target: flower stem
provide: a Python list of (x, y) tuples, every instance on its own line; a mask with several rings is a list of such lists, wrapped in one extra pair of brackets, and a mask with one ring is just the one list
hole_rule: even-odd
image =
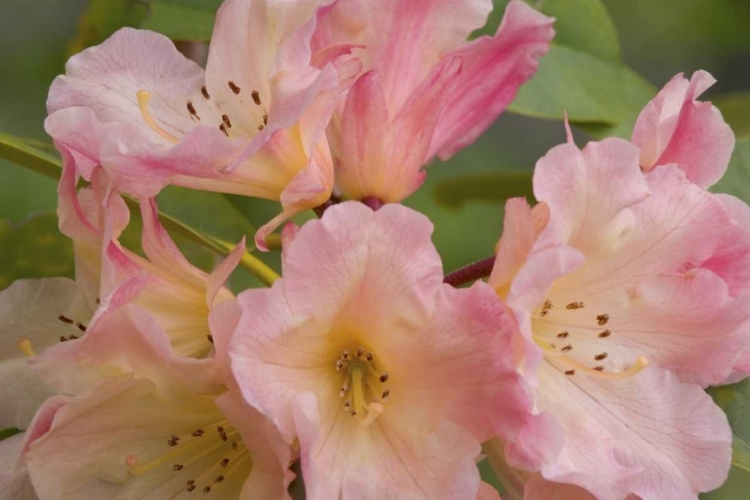
[(494, 266), (495, 256), (493, 256), (473, 263), (456, 270), (445, 275), (444, 282), (454, 287), (458, 287), (462, 285), (470, 283), (482, 278), (490, 276), (491, 273)]
[(280, 278), (280, 277), (275, 271), (249, 252), (245, 252), (242, 257), (239, 264), (255, 276), (266, 285), (271, 286), (273, 282)]

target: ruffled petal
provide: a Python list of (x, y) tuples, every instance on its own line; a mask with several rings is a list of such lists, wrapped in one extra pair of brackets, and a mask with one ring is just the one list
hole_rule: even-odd
[(724, 482), (731, 464), (731, 431), (723, 413), (699, 386), (681, 382), (667, 370), (651, 367), (623, 381), (584, 375), (566, 376), (546, 362), (540, 371), (539, 409), (555, 414), (561, 425), (567, 442), (558, 458), (542, 468), (542, 474), (549, 480), (575, 484), (592, 492), (597, 498), (619, 500), (630, 493), (646, 498), (695, 499), (698, 493), (712, 490)]
[(698, 97), (716, 81), (709, 73), (701, 70), (694, 73), (689, 81), (681, 74), (676, 75), (640, 113), (633, 132), (632, 142), (641, 149), (640, 163), (645, 171), (649, 171), (657, 166), (675, 163), (683, 170), (691, 181), (704, 188), (711, 186), (721, 178), (727, 167), (734, 145), (735, 139), (732, 130), (724, 121), (719, 110), (707, 102), (696, 101)]
[(15, 463), (19, 457), (24, 443), (25, 437), (23, 433), (3, 439), (0, 443), (0, 500), (39, 500), (33, 488), (26, 466)]

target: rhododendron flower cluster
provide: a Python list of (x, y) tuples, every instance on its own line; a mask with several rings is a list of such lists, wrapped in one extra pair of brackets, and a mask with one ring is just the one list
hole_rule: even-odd
[[(697, 99), (714, 81), (707, 72), (675, 76), (640, 113), (630, 141), (612, 137), (578, 147), (566, 120), (567, 140), (537, 161), (533, 177), (534, 199), (508, 199), (494, 256), (447, 276), (432, 240), (433, 224), (427, 217), (399, 203), (418, 189), (433, 158), (447, 158), (474, 141), (513, 100), (520, 86), (533, 76), (554, 35), (553, 20), (518, 0), (510, 1), (496, 34), (467, 41), (484, 24), (493, 4), (489, 0), (313, 1), (225, 0), (218, 12), (205, 70), (180, 54), (168, 38), (153, 32), (126, 28), (72, 58), (50, 89), (46, 127), (64, 161), (58, 189), (59, 228), (73, 242), (76, 277), (19, 280), (0, 293), (1, 425), (24, 431), (1, 442), (0, 499), (287, 499), (295, 477), (310, 499), (492, 499), (500, 494), (481, 478), (477, 464), (486, 458), (510, 499), (695, 499), (725, 482), (731, 463), (732, 435), (726, 416), (703, 389), (740, 380), (750, 374), (750, 208), (736, 197), (707, 191), (725, 173), (735, 138), (715, 106)], [(168, 185), (269, 199), (280, 204), (277, 215), (254, 235), (259, 249), (268, 250), (267, 237), (280, 226), (282, 270), (270, 287), (231, 291), (226, 281), (247, 254), (244, 238), (207, 272), (191, 263), (160, 220), (156, 195)], [(121, 240), (133, 217), (141, 220), (140, 248), (128, 248)], [(312, 208), (320, 217), (303, 223), (286, 220)]]

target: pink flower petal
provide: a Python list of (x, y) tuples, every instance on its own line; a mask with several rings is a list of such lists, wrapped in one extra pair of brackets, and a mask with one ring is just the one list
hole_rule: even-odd
[(643, 110), (639, 116), (634, 129), (632, 140), (641, 150), (640, 163), (644, 170), (648, 171), (660, 165), (675, 163), (683, 170), (691, 181), (704, 188), (711, 186), (721, 178), (727, 167), (735, 142), (734, 135), (729, 126), (724, 122), (720, 112), (708, 102), (697, 101), (698, 96), (715, 83), (714, 77), (704, 71), (697, 71), (689, 81), (681, 74), (676, 75)]

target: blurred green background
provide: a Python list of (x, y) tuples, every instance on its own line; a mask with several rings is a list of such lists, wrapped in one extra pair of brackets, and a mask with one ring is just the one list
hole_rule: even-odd
[[(617, 31), (622, 61), (658, 89), (677, 72), (691, 73), (699, 68), (711, 72), (719, 82), (703, 97), (716, 101), (739, 134), (750, 134), (750, 0), (603, 0)], [(559, 121), (538, 119), (507, 112), (474, 144), (447, 162), (431, 165), (425, 186), (405, 203), (429, 215), (436, 225), (434, 238), (448, 271), (490, 255), (502, 229), (504, 191), (492, 182), (496, 173), (529, 172), (538, 158), (551, 147), (564, 141), (564, 129)], [(47, 90), (52, 79), (63, 70), (64, 62), (75, 44), (91, 38), (90, 27), (80, 21), (89, 0), (2, 0), (0, 7), (0, 100), (0, 132), (46, 140), (43, 125)], [(0, 289), (19, 277), (72, 274), (71, 245), (55, 233), (56, 182), (0, 159), (0, 245), (2, 249)], [(715, 499), (750, 499), (750, 474), (736, 469), (723, 489), (703, 497)], [(269, 219), (277, 207), (270, 203), (233, 197), (228, 200), (256, 226)], [(176, 34), (180, 32), (182, 19), (168, 1), (159, 3)], [(209, 267), (217, 258), (184, 242), (193, 261)], [(236, 289), (258, 284), (241, 271), (231, 282)], [(98, 2), (92, 14), (105, 14), (123, 2)], [(733, 186), (750, 183), (747, 171), (734, 170)], [(459, 186), (466, 182), (468, 197), (458, 197), (445, 189)], [(558, 26), (562, 42), (576, 44), (571, 33)], [(574, 132), (580, 146), (590, 137), (580, 128)], [(261, 256), (274, 266), (278, 266), (278, 253)], [(594, 135), (608, 129), (594, 126), (585, 128)], [(599, 32), (603, 26), (592, 25), (581, 29)], [(514, 193), (526, 194), (528, 187), (514, 187)], [(611, 130), (627, 136), (627, 127)], [(202, 6), (218, 4), (216, 0), (205, 0)], [(568, 80), (559, 74), (562, 88)], [(470, 174), (473, 180), (456, 182)], [(150, 26), (159, 29), (156, 17)], [(544, 8), (544, 2), (531, 2)], [(558, 78), (554, 71), (547, 78)]]

